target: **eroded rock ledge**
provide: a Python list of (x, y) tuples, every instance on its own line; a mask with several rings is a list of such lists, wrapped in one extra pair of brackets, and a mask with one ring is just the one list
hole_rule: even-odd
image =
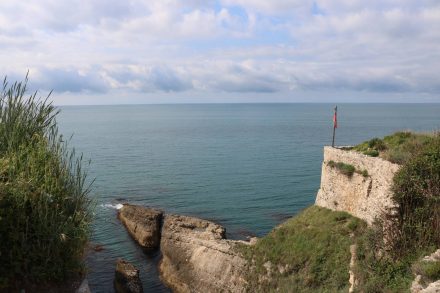
[(190, 217), (175, 215), (166, 215), (163, 225), (161, 243), (161, 249), (163, 256), (160, 266), (161, 275), (164, 281), (177, 292), (243, 292), (246, 284), (243, 274), (246, 266), (246, 261), (237, 254), (233, 248), (240, 241), (225, 240), (225, 229), (219, 225), (208, 221)]
[(212, 222), (192, 217), (177, 215), (165, 215), (161, 212), (153, 209), (125, 204), (119, 212), (119, 217), (135, 240), (142, 246), (151, 248), (159, 246), (156, 240), (160, 239), (160, 247), (162, 254), (162, 259), (160, 263), (160, 273), (163, 281), (176, 292), (244, 292), (246, 283), (244, 274), (248, 263), (233, 249), (239, 243), (250, 245), (250, 242), (229, 240), (225, 239), (225, 229), (221, 226)]
[(161, 224), (163, 215), (163, 212), (150, 208), (127, 204), (124, 204), (122, 208), (119, 211), (118, 216), (121, 221), (126, 227), (131, 236), (137, 241), (139, 245), (146, 249), (155, 249), (159, 247), (160, 241)]

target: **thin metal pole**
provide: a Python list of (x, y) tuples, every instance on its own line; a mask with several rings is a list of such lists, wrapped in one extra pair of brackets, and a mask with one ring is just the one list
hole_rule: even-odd
[(333, 126), (333, 134), (332, 143), (332, 147), (334, 147), (335, 137), (335, 130), (337, 126), (337, 107), (336, 105), (334, 109), (335, 113), (334, 111)]

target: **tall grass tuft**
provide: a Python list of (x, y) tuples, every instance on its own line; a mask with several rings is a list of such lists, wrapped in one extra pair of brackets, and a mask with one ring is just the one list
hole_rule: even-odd
[(23, 81), (9, 84), (5, 77), (0, 97), (0, 257), (1, 261), (0, 272), (0, 288), (13, 287), (18, 284), (60, 281), (72, 274), (83, 271), (82, 258), (90, 232), (90, 224), (92, 219), (91, 202), (88, 195), (91, 186), (86, 183), (86, 174), (82, 167), (82, 156), (77, 157), (74, 150), (69, 149), (67, 143), (59, 133), (56, 118), (59, 112), (47, 99), (38, 99), (35, 93), (26, 97), (27, 78)]

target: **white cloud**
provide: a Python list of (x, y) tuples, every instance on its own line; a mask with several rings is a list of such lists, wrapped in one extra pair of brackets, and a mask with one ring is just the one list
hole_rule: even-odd
[(413, 93), (415, 99), (420, 92), (440, 99), (440, 81), (436, 78), (440, 65), (440, 15), (440, 5), (434, 0), (411, 1), (407, 0), (369, 1), (333, 0), (299, 1), (222, 0), (218, 1), (140, 0), (121, 1), (115, 0), (66, 1), (32, 0), (25, 2), (2, 0), (0, 4), (0, 69), (4, 75), (23, 76), (29, 68), (32, 83), (45, 90), (55, 89), (56, 93), (145, 93), (170, 92), (176, 94), (185, 92), (198, 93), (230, 93), (257, 92), (286, 94), (297, 91), (321, 92), (352, 91), (375, 93)]

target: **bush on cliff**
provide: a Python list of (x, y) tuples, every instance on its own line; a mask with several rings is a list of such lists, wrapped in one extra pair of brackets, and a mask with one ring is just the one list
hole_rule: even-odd
[[(414, 277), (413, 270), (420, 258), (431, 253), (440, 247), (440, 134), (425, 136), (417, 149), (413, 149), (412, 155), (406, 158), (402, 166), (395, 175), (392, 188), (393, 192), (393, 197), (396, 207), (387, 213), (380, 219), (373, 226), (358, 242), (358, 266), (357, 275), (359, 279), (358, 292), (407, 292)], [(425, 275), (429, 277), (436, 277), (438, 273), (438, 265), (433, 263), (431, 267), (427, 267)], [(398, 135), (393, 138), (397, 141)]]
[(403, 164), (410, 159), (416, 153), (433, 139), (434, 135), (425, 133), (415, 133), (407, 131), (402, 132), (397, 132), (382, 139), (376, 138), (366, 141), (354, 147), (353, 149), (366, 155), (375, 157), (379, 156), (391, 162), (399, 164)]
[(0, 288), (12, 288), (17, 285), (24, 286), (30, 283), (60, 281), (71, 274), (82, 270), (82, 256), (88, 239), (91, 219), (90, 201), (87, 195), (86, 176), (81, 167), (81, 158), (76, 158), (74, 151), (70, 151), (62, 136), (58, 134), (56, 119), (58, 112), (47, 100), (38, 100), (35, 94), (25, 98), (27, 80), (9, 86), (5, 78), (0, 98), (0, 256), (1, 261), (0, 272)]
[(424, 247), (435, 246), (440, 247), (440, 133), (434, 136), (409, 159), (400, 169), (394, 177), (393, 190), (393, 199), (398, 205), (391, 217), (394, 229), (391, 233), (393, 237), (397, 237), (398, 241), (393, 241), (394, 245), (393, 250), (401, 255), (420, 247)]

